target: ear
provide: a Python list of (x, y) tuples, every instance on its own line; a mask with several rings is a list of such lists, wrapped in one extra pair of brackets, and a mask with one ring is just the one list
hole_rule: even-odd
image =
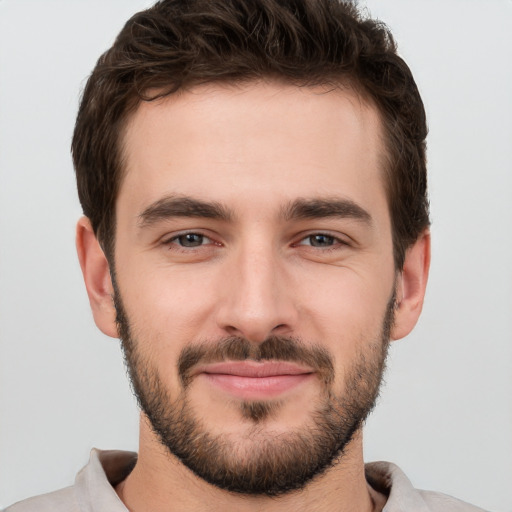
[(430, 265), (430, 234), (429, 230), (425, 230), (411, 247), (406, 252), (405, 261), (402, 271), (398, 277), (396, 288), (396, 307), (394, 321), (394, 325), (391, 334), (391, 339), (396, 340), (404, 337), (410, 333), (416, 324), (420, 315), (422, 309)]
[(95, 235), (88, 217), (83, 217), (77, 222), (76, 237), (76, 244), (78, 256), (93, 315), (96, 324), (101, 331), (105, 334), (112, 337), (117, 338), (118, 334), (116, 322), (116, 313), (113, 301), (113, 289), (108, 262), (104, 253)]

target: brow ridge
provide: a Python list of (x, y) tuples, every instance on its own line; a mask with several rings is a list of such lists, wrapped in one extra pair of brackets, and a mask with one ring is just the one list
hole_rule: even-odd
[[(139, 227), (147, 227), (161, 221), (176, 217), (205, 218), (228, 221), (233, 218), (232, 212), (222, 204), (214, 201), (205, 201), (187, 196), (166, 196), (149, 205), (139, 216)], [(298, 198), (282, 208), (280, 216), (286, 221), (295, 220), (322, 218), (350, 218), (371, 225), (372, 219), (368, 211), (350, 199), (338, 198)]]
[(370, 225), (372, 224), (372, 218), (369, 212), (352, 200), (343, 198), (315, 198), (311, 199), (303, 198), (299, 198), (286, 206), (282, 211), (282, 215), (284, 219), (289, 220), (324, 218), (350, 218), (364, 223)]
[(205, 201), (185, 196), (167, 196), (156, 201), (148, 206), (139, 216), (139, 227), (147, 227), (160, 221), (176, 217), (208, 218), (227, 221), (232, 218), (231, 212), (221, 204), (214, 201)]

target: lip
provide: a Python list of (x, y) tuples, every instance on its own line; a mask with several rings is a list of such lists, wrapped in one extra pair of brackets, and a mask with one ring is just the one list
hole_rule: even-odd
[(299, 386), (313, 377), (314, 373), (311, 368), (288, 362), (268, 361), (261, 362), (253, 361), (246, 361), (238, 362), (228, 361), (200, 366), (195, 373), (198, 377), (204, 377), (209, 384), (226, 392), (238, 398), (248, 400), (262, 400), (274, 398)]

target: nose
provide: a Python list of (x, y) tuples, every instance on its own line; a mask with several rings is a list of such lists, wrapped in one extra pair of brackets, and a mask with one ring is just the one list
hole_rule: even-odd
[(285, 263), (276, 250), (266, 244), (248, 244), (238, 250), (235, 256), (226, 265), (221, 286), (223, 291), (217, 310), (217, 324), (227, 334), (233, 336), (241, 336), (252, 342), (259, 343), (263, 341), (270, 335), (289, 335), (295, 330), (298, 317), (298, 313), (292, 288)]

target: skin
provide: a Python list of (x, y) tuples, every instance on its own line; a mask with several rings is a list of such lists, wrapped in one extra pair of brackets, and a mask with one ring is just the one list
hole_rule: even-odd
[[(378, 340), (386, 305), (395, 289), (397, 305), (391, 339), (405, 337), (415, 325), (421, 310), (429, 268), (430, 240), (426, 231), (407, 252), (403, 270), (394, 269), (390, 219), (383, 181), (381, 127), (377, 110), (348, 89), (299, 88), (291, 85), (258, 82), (242, 86), (206, 85), (151, 103), (142, 103), (129, 121), (123, 138), (126, 169), (116, 205), (117, 224), (115, 258), (117, 281), (135, 337), (170, 391), (181, 388), (175, 365), (181, 351), (187, 344), (237, 335), (258, 344), (271, 334), (297, 337), (325, 348), (333, 357), (335, 368), (334, 390), (344, 393), (343, 377), (351, 362)], [(369, 488), (365, 480), (361, 431), (349, 444), (340, 462), (299, 491), (277, 498), (239, 496), (220, 490), (199, 479), (165, 450), (141, 414), (139, 461), (131, 474), (116, 490), (130, 511), (209, 510), (269, 511), (280, 510), (365, 511), (382, 509), (383, 498)], [(105, 334), (118, 338), (108, 263), (86, 217), (78, 221), (77, 248), (95, 320)], [(189, 400), (214, 433), (226, 433), (242, 452), (250, 456), (252, 444), (245, 437), (252, 425), (241, 417), (235, 398), (203, 378), (196, 378), (190, 388)], [(279, 395), (280, 407), (263, 426), (264, 432), (283, 433), (306, 425), (321, 387), (317, 378), (308, 378)], [(166, 216), (141, 223), (141, 214), (158, 201), (181, 197), (221, 204), (230, 218)], [(285, 217), (282, 212), (297, 199), (350, 201), (368, 214), (368, 220), (345, 215), (302, 218)], [(202, 245), (194, 248), (180, 247), (177, 237), (185, 232), (203, 234)], [(312, 234), (328, 234), (327, 246), (314, 247)]]

